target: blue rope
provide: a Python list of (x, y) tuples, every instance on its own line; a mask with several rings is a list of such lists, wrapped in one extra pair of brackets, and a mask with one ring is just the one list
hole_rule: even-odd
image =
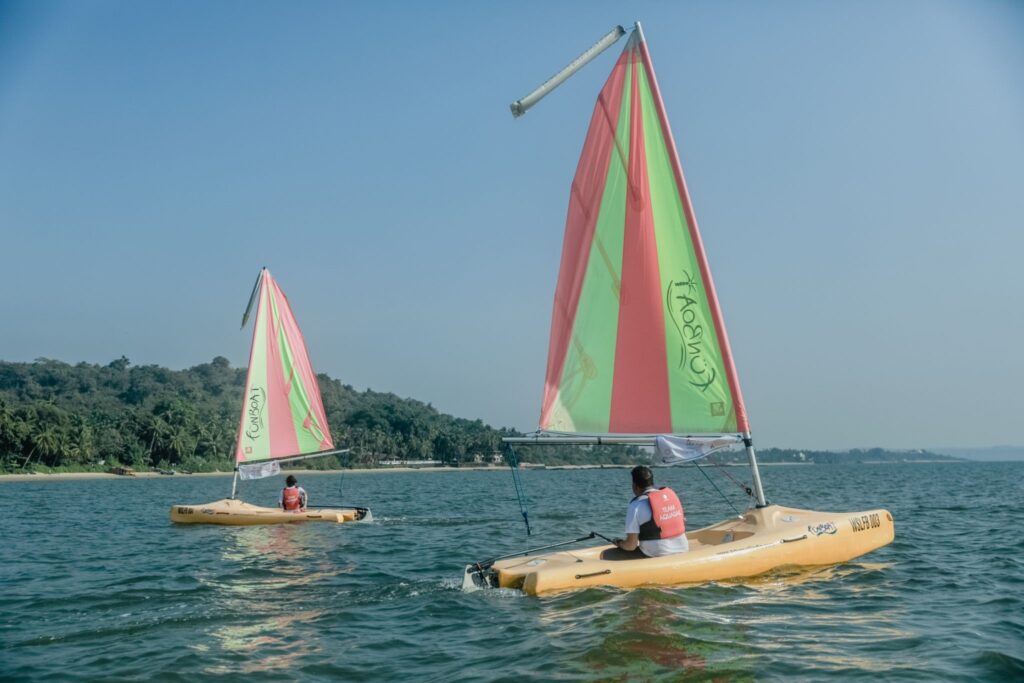
[(512, 445), (508, 444), (508, 452), (506, 457), (512, 472), (518, 500), (524, 522), (526, 527), (527, 535), (530, 536), (532, 532), (528, 514), (528, 503), (523, 485), (521, 479), (519, 465), (516, 454)]

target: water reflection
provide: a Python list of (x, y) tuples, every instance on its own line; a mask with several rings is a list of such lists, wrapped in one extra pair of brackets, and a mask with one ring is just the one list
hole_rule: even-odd
[(244, 561), (248, 559), (299, 560), (307, 559), (313, 551), (313, 530), (307, 525), (270, 525), (239, 527), (227, 540), (229, 544), (224, 547), (223, 558), (228, 561)]
[(750, 675), (736, 665), (747, 653), (745, 626), (713, 614), (698, 600), (693, 600), (694, 589), (660, 589), (643, 588), (628, 591), (593, 589), (546, 599), (540, 618), (549, 638), (555, 640), (561, 649), (575, 652), (574, 658), (590, 680), (642, 680), (651, 679), (684, 680), (722, 677), (741, 679)]
[[(891, 588), (887, 579), (890, 564), (866, 562), (815, 568), (789, 568), (749, 579), (667, 589), (642, 588), (633, 590), (595, 589), (545, 598), (539, 620), (548, 637), (562, 649), (577, 651), (576, 660), (596, 680), (661, 679), (665, 680), (748, 679), (764, 674), (754, 663), (792, 658), (797, 650), (803, 666), (832, 670), (893, 671), (887, 652), (914, 642), (918, 635), (900, 626), (906, 620), (886, 597)], [(829, 633), (827, 639), (816, 636), (814, 632)]]
[(219, 650), (222, 656), (203, 670), (211, 674), (234, 672), (251, 673), (285, 669), (322, 648), (317, 623), (332, 616), (322, 605), (323, 589), (339, 576), (353, 572), (357, 566), (350, 562), (339, 562), (330, 557), (330, 546), (339, 543), (338, 539), (310, 525), (269, 525), (237, 528), (224, 536), (219, 567), (211, 568), (202, 580), (217, 590), (214, 599), (216, 613), (228, 616), (232, 623), (210, 627), (205, 648)]
[(707, 668), (707, 660), (702, 651), (700, 639), (687, 634), (685, 621), (676, 610), (685, 610), (685, 602), (681, 595), (658, 591), (634, 591), (627, 596), (622, 611), (622, 619), (596, 649), (586, 655), (585, 660), (596, 672), (623, 667), (628, 671), (642, 670), (644, 662), (680, 672), (702, 671)]
[(224, 652), (241, 657), (241, 661), (234, 665), (219, 664), (207, 667), (204, 672), (212, 674), (263, 672), (289, 668), (303, 657), (316, 653), (321, 649), (318, 641), (303, 638), (300, 627), (326, 615), (326, 610), (307, 610), (261, 619), (249, 624), (227, 626), (213, 630), (210, 634)]

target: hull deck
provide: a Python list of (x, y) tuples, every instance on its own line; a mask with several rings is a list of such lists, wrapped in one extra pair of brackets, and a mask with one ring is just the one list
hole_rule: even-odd
[[(763, 508), (750, 510), (741, 517), (727, 520), (687, 534), (690, 550), (686, 553), (653, 558), (625, 558), (623, 553), (609, 545), (500, 560), (489, 569), (488, 584), (500, 587), (518, 589), (531, 595), (597, 586), (635, 587), (645, 585), (670, 585), (702, 582), (758, 575), (783, 566), (810, 566), (835, 564), (853, 559), (893, 542), (894, 524), (891, 514), (883, 509), (845, 513), (818, 512), (770, 505)], [(475, 573), (467, 567), (467, 575)]]
[(172, 522), (186, 524), (251, 525), (274, 524), (287, 524), (305, 522), (329, 522), (338, 523), (373, 520), (369, 510), (347, 509), (321, 509), (311, 508), (301, 512), (289, 512), (274, 508), (261, 507), (233, 499), (223, 499), (212, 503), (196, 505), (175, 505), (171, 507), (170, 518)]

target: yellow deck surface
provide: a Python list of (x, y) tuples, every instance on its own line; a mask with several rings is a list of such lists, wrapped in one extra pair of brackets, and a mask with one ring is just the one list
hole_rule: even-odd
[(748, 510), (741, 518), (733, 518), (687, 534), (690, 552), (654, 558), (610, 559), (619, 554), (610, 545), (502, 560), (493, 565), (500, 587), (519, 589), (532, 595), (595, 586), (634, 587), (644, 585), (675, 585), (758, 575), (779, 567), (826, 565), (847, 561), (893, 542), (894, 524), (891, 514), (883, 509), (845, 513), (815, 512), (771, 505), (764, 508)]
[(362, 518), (356, 509), (308, 509), (303, 512), (290, 512), (275, 508), (260, 507), (235, 499), (224, 499), (210, 503), (198, 505), (175, 505), (170, 508), (170, 520), (175, 523), (194, 524), (248, 525), (299, 523), (300, 522), (331, 522), (338, 523), (358, 521)]

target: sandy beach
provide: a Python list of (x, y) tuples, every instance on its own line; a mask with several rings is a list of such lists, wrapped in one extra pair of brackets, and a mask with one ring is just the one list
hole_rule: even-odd
[[(125, 480), (173, 477), (232, 477), (233, 471), (202, 472), (189, 474), (179, 473), (166, 475), (150, 471), (138, 471), (131, 475), (120, 475), (102, 472), (43, 473), (5, 474), (0, 475), (0, 482), (49, 481), (98, 479), (121, 479)], [(502, 466), (489, 466), (485, 467), (426, 467), (422, 468), (402, 467), (317, 470), (295, 469), (282, 470), (284, 474), (307, 475), (384, 473), (395, 472), (433, 472), (504, 471), (508, 468)]]

